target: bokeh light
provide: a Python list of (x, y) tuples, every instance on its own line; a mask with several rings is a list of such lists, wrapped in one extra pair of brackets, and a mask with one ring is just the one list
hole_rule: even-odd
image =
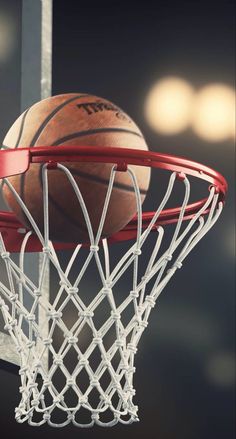
[(235, 236), (235, 223), (233, 222), (234, 218), (232, 218), (232, 223), (228, 224), (226, 227), (225, 233), (223, 235), (221, 239), (222, 239), (222, 245), (224, 246), (224, 250), (227, 255), (234, 260), (235, 258), (235, 252), (236, 248), (235, 245), (236, 241)]
[(197, 135), (207, 141), (212, 142), (222, 141), (232, 137), (235, 130), (235, 91), (230, 87), (223, 84), (210, 84), (210, 85), (203, 87), (196, 96), (193, 109), (192, 118), (192, 128)]
[(208, 360), (206, 364), (206, 374), (209, 380), (214, 384), (221, 387), (235, 387), (236, 377), (235, 373), (236, 363), (235, 354), (232, 352), (223, 351), (219, 351), (211, 356)]
[(157, 82), (151, 89), (147, 97), (145, 105), (145, 114), (148, 124), (156, 131), (164, 134), (173, 135), (179, 133), (187, 128), (190, 122), (191, 110), (193, 101), (194, 91), (191, 85), (186, 81), (180, 78), (174, 77), (166, 77)]

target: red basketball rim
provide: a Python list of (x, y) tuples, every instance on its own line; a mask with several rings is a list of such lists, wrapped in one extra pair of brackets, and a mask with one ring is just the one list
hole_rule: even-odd
[[(0, 179), (27, 172), (31, 163), (48, 163), (49, 168), (55, 168), (58, 162), (95, 162), (116, 164), (119, 171), (126, 172), (128, 165), (134, 165), (145, 166), (153, 168), (158, 168), (177, 173), (177, 178), (183, 178), (183, 174), (189, 175), (205, 181), (214, 186), (219, 194), (219, 201), (224, 201), (228, 187), (225, 178), (218, 172), (206, 166), (191, 160), (181, 157), (153, 152), (125, 148), (103, 147), (59, 146), (61, 147), (40, 147), (0, 150)], [(18, 221), (14, 213), (4, 212), (0, 212), (0, 230), (4, 231), (17, 241), (16, 231), (24, 226)], [(124, 229), (110, 238), (111, 241), (120, 241), (135, 238), (136, 234), (137, 220), (136, 216)], [(181, 207), (174, 207), (162, 211), (159, 216), (158, 221), (159, 225), (174, 223), (178, 220)], [(188, 205), (185, 210), (184, 219), (191, 219), (204, 205), (207, 198), (204, 198), (194, 203)], [(155, 212), (145, 212), (143, 215), (143, 228), (147, 227)], [(72, 248), (75, 244), (64, 244), (57, 244), (61, 248)], [(10, 244), (11, 251), (18, 251), (14, 248), (19, 248), (19, 245)], [(30, 251), (38, 251), (33, 248)], [(207, 214), (208, 210), (203, 213)]]

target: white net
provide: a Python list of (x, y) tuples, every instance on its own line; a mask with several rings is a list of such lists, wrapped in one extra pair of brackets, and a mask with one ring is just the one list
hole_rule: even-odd
[[(175, 172), (171, 173), (166, 192), (146, 230), (142, 230), (142, 206), (140, 193), (135, 175), (132, 169), (127, 170), (132, 181), (137, 203), (137, 234), (135, 242), (124, 243), (124, 252), (116, 264), (111, 263), (110, 252), (107, 240), (101, 237), (117, 170), (116, 165), (112, 167), (106, 198), (100, 224), (95, 237), (89, 216), (79, 188), (68, 168), (58, 163), (58, 168), (68, 177), (84, 215), (90, 240), (90, 247), (86, 248), (78, 244), (68, 258), (66, 266), (61, 264), (59, 255), (49, 237), (48, 165), (42, 166), (42, 172), (44, 203), (44, 233), (42, 234), (27, 208), (9, 181), (3, 179), (17, 200), (42, 244), (43, 261), (37, 283), (33, 282), (28, 273), (24, 262), (26, 246), (32, 232), (26, 232), (17, 264), (13, 259), (4, 244), (4, 238), (0, 233), (0, 258), (4, 262), (7, 282), (0, 281), (0, 306), (5, 324), (5, 328), (15, 342), (20, 358), (21, 400), (16, 412), (16, 420), (21, 423), (27, 421), (31, 425), (41, 425), (45, 423), (55, 427), (64, 426), (71, 422), (78, 427), (90, 427), (96, 424), (102, 426), (112, 426), (119, 422), (129, 424), (138, 420), (138, 408), (134, 403), (135, 390), (133, 381), (135, 371), (134, 362), (140, 338), (147, 325), (150, 313), (159, 295), (190, 252), (215, 223), (223, 209), (215, 187), (211, 187), (208, 198), (197, 214), (189, 220), (184, 220), (185, 209), (188, 204), (190, 195), (190, 183), (187, 177), (183, 175), (184, 194), (178, 220), (173, 227), (173, 234), (164, 248), (165, 229), (159, 225), (153, 228), (171, 196), (177, 177)], [(57, 292), (49, 302), (42, 294), (42, 287), (49, 262), (58, 277)], [(98, 278), (97, 289), (93, 290), (89, 304), (83, 291), (83, 280), (90, 267)], [(118, 296), (120, 281), (127, 276), (127, 272), (131, 273), (133, 281), (125, 283), (127, 289), (124, 296)], [(77, 317), (70, 325), (65, 316), (69, 305)], [(96, 317), (103, 307), (109, 310), (103, 322), (99, 324)], [(43, 326), (38, 324), (38, 314), (42, 308), (46, 316)], [(44, 364), (45, 352), (49, 358), (49, 365)], [(70, 275), (74, 269), (76, 275), (72, 282)], [(145, 244), (150, 254), (145, 256)], [(153, 241), (146, 245), (151, 235)]]

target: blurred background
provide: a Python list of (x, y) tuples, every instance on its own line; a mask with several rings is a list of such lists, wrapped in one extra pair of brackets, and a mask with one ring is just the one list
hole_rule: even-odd
[[(229, 184), (229, 191), (224, 212), (214, 228), (197, 247), (160, 297), (158, 305), (151, 315), (150, 324), (141, 341), (136, 361), (135, 385), (137, 390), (136, 401), (139, 405), (140, 424), (109, 429), (77, 430), (71, 427), (59, 431), (46, 427), (34, 430), (26, 425), (17, 425), (14, 420), (14, 408), (18, 401), (19, 378), (10, 372), (0, 371), (0, 419), (3, 430), (12, 432), (10, 437), (19, 439), (31, 434), (38, 438), (44, 433), (52, 437), (62, 438), (68, 433), (71, 438), (113, 437), (163, 439), (230, 439), (235, 437), (235, 298), (235, 70), (235, 51), (234, 2), (227, 0), (220, 2), (159, 1), (154, 5), (150, 2), (143, 2), (134, 6), (117, 2), (92, 4), (88, 2), (58, 0), (54, 2), (53, 23), (53, 94), (83, 92), (105, 97), (123, 108), (139, 125), (151, 150), (182, 156), (201, 162), (217, 170), (225, 176)], [(20, 64), (20, 30), (17, 0), (0, 1), (0, 142), (20, 111)], [(154, 178), (145, 206), (146, 211), (152, 209), (159, 181)]]

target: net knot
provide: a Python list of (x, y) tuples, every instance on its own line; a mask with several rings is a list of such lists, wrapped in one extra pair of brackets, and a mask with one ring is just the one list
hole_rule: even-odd
[(91, 419), (95, 421), (98, 421), (100, 418), (98, 413), (94, 413), (91, 415)]
[(31, 321), (35, 321), (35, 315), (33, 314), (28, 314), (26, 317), (26, 319), (30, 322)]
[(117, 347), (122, 347), (124, 343), (122, 340), (117, 340), (116, 339), (115, 344)]
[(49, 311), (47, 314), (47, 316), (52, 318), (53, 319), (57, 320), (61, 318), (62, 318), (63, 315), (62, 312), (58, 311)]
[(102, 291), (103, 294), (106, 295), (110, 295), (112, 293), (112, 289), (107, 286), (108, 287), (104, 287)]
[(154, 307), (156, 302), (155, 301), (153, 297), (149, 295), (146, 297), (146, 300), (153, 309)]
[(139, 248), (135, 249), (134, 248), (133, 254), (138, 256), (142, 254), (142, 253), (141, 249), (137, 249)]
[(22, 409), (18, 407), (16, 408), (15, 409), (15, 413), (16, 419), (21, 418), (22, 414)]
[(80, 397), (80, 404), (83, 405), (87, 404), (88, 402), (88, 397), (83, 395), (83, 396)]
[(31, 402), (31, 406), (33, 407), (37, 407), (38, 406), (40, 401), (36, 399), (33, 399)]
[(64, 280), (60, 280), (62, 281), (59, 281), (59, 285), (63, 287), (68, 289), (69, 290), (71, 288), (70, 285), (68, 285)]
[(144, 321), (140, 321), (139, 324), (139, 326), (143, 329), (147, 328), (148, 324), (148, 322)]
[(111, 364), (109, 360), (104, 356), (102, 356), (103, 361), (103, 365), (107, 368), (109, 369), (111, 366)]
[(173, 265), (173, 267), (177, 267), (175, 268), (180, 269), (182, 268), (182, 263), (178, 261), (176, 261)]
[(46, 246), (42, 248), (42, 252), (45, 254), (50, 254), (51, 253), (51, 249), (48, 247)]
[(91, 380), (90, 384), (92, 387), (96, 387), (99, 386), (99, 381), (97, 377), (98, 376), (93, 376), (95, 377)]
[(70, 336), (66, 338), (68, 339), (67, 340), (68, 344), (72, 345), (77, 343), (78, 342), (78, 338), (75, 336)]
[(128, 343), (127, 347), (129, 351), (133, 352), (134, 354), (138, 351), (137, 350), (136, 346), (132, 343)]
[(172, 255), (171, 254), (167, 254), (164, 259), (167, 261), (171, 261), (172, 259)]
[(55, 358), (54, 359), (53, 363), (56, 365), (61, 366), (59, 365), (63, 365), (63, 362), (62, 357), (59, 356)]
[(44, 413), (43, 418), (45, 421), (49, 421), (51, 419), (51, 415), (48, 413)]
[[(138, 411), (138, 406), (136, 405), (134, 405), (132, 409), (134, 416), (136, 416)], [(139, 421), (138, 417), (136, 420)]]
[(23, 366), (25, 367), (21, 367), (19, 371), (19, 375), (21, 375), (21, 376), (25, 374), (29, 369), (29, 366)]
[(4, 328), (6, 331), (11, 331), (17, 326), (17, 322), (16, 320), (12, 320), (8, 322), (9, 323), (5, 325)]
[(122, 389), (120, 382), (117, 380), (113, 382), (114, 389), (115, 387), (117, 391), (121, 391)]
[(106, 407), (110, 407), (111, 406), (111, 402), (109, 397), (107, 396), (100, 396), (100, 400), (104, 403)]
[(123, 364), (122, 362), (121, 366), (122, 370), (123, 370), (128, 374), (134, 374), (136, 372), (136, 368), (134, 367), (132, 367), (128, 364)]
[(79, 365), (82, 366), (88, 366), (89, 365), (89, 361), (85, 358), (80, 358), (78, 355)]
[(16, 302), (18, 299), (18, 295), (16, 294), (13, 294), (9, 295), (9, 298), (11, 302)]
[(118, 412), (114, 412), (114, 419), (115, 419), (119, 420), (120, 418), (120, 414)]
[(131, 386), (130, 386), (126, 388), (127, 392), (132, 396), (135, 396), (136, 394), (136, 393), (135, 389)]
[(1, 255), (2, 259), (7, 259), (5, 260), (10, 259), (10, 253), (8, 252), (2, 252)]
[(50, 346), (51, 345), (53, 341), (52, 338), (48, 338), (43, 340), (43, 344), (46, 346)]
[(67, 379), (67, 383), (66, 381), (67, 386), (71, 387), (75, 385), (76, 383), (75, 384), (75, 379), (71, 378)]
[(95, 253), (99, 251), (99, 246), (93, 245), (90, 246), (90, 251), (93, 253)]
[(117, 321), (121, 319), (121, 317), (120, 313), (112, 311), (111, 312), (111, 317), (115, 320)]
[(68, 290), (68, 294), (72, 296), (77, 294), (79, 290), (78, 288), (74, 287), (69, 287)]
[(30, 389), (37, 389), (38, 385), (38, 384), (34, 382), (35, 383), (30, 383), (28, 387)]
[(130, 296), (133, 298), (138, 298), (139, 297), (139, 293), (136, 291), (130, 291)]
[(96, 338), (95, 336), (93, 340), (94, 342), (94, 343), (98, 345), (102, 344), (102, 337), (98, 336), (96, 336)]
[(71, 413), (70, 412), (67, 416), (67, 420), (70, 422), (75, 420), (75, 415)]
[(36, 297), (41, 297), (42, 296), (42, 292), (38, 289), (35, 289), (33, 292)]
[(90, 318), (92, 318), (94, 315), (93, 311), (85, 310), (83, 311), (79, 311), (78, 313), (79, 317)]

